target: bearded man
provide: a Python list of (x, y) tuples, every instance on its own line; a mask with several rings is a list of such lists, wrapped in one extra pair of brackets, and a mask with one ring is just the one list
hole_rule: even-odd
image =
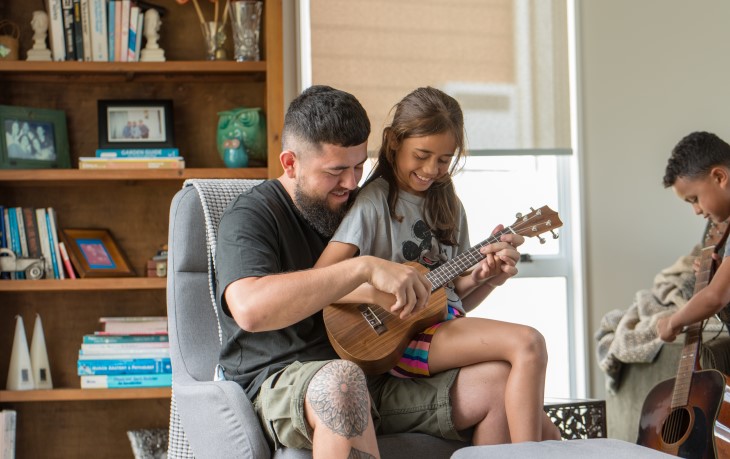
[[(217, 300), (225, 339), (219, 359), (226, 378), (239, 383), (253, 403), (271, 447), (311, 448), (315, 458), (379, 457), (375, 434), (418, 431), (448, 438), (461, 438), (457, 432), (489, 419), (496, 433), (507, 439), (502, 395), (509, 369), (497, 362), (463, 374), (404, 381), (385, 374), (368, 379), (355, 364), (339, 359), (328, 340), (321, 309), (344, 298), (353, 303), (393, 304), (391, 309), (408, 314), (425, 306), (432, 286), (421, 273), (410, 267), (369, 256), (356, 257), (325, 268), (312, 269), (343, 217), (364, 170), (370, 125), (366, 112), (353, 95), (325, 86), (312, 86), (295, 99), (288, 108), (282, 134), (283, 149), (280, 159), (284, 172), (278, 179), (266, 181), (231, 202), (220, 222), (216, 258)], [(481, 394), (475, 386), (488, 387), (490, 394)]]

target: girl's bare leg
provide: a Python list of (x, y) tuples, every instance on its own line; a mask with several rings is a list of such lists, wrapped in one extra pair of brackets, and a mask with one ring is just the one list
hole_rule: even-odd
[(435, 332), (429, 354), (429, 367), (432, 374), (452, 368), (464, 367), (478, 363), (501, 360), (509, 363), (511, 367), (504, 391), (505, 409), (510, 435), (512, 442), (535, 441), (560, 438), (557, 428), (552, 429), (545, 422), (550, 422), (543, 410), (545, 378), (548, 357), (544, 337), (534, 328), (522, 325), (480, 318), (467, 317), (448, 321), (441, 325)]

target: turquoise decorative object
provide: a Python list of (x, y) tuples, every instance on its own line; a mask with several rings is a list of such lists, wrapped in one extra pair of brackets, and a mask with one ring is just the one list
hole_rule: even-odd
[(224, 162), (226, 161), (226, 154), (224, 144), (226, 140), (238, 139), (242, 145), (245, 152), (250, 160), (260, 166), (265, 166), (267, 157), (267, 143), (266, 123), (265, 118), (260, 108), (238, 108), (227, 111), (218, 112), (219, 118), (217, 132), (217, 148)]
[(224, 141), (223, 146), (224, 151), (223, 160), (227, 167), (232, 168), (240, 168), (247, 167), (249, 162), (249, 158), (244, 147), (238, 139), (228, 139)]

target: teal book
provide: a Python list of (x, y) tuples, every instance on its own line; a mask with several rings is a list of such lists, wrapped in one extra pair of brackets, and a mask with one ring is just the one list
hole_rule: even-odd
[(123, 388), (139, 388), (162, 387), (171, 387), (172, 381), (172, 373), (164, 374), (103, 375), (85, 375), (80, 377), (80, 384), (82, 389), (100, 389)]
[(164, 158), (179, 157), (179, 148), (128, 148), (126, 149), (96, 149), (96, 158)]
[(84, 335), (82, 341), (83, 344), (103, 344), (126, 343), (149, 343), (168, 342), (169, 338), (167, 334), (163, 335), (111, 335), (107, 336), (99, 335)]

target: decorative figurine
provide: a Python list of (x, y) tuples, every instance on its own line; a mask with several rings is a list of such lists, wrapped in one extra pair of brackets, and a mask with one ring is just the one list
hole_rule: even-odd
[(33, 37), (34, 43), (32, 49), (28, 50), (27, 55), (27, 61), (51, 61), (51, 51), (47, 48), (46, 41), (48, 33), (49, 21), (47, 13), (41, 10), (33, 11), (32, 19), (30, 24), (34, 32)]
[(164, 50), (158, 46), (159, 35), (159, 31), (161, 24), (159, 13), (155, 8), (149, 8), (144, 15), (144, 35), (146, 39), (146, 44), (144, 50), (142, 48), (140, 60), (146, 62), (161, 62), (165, 61)]

